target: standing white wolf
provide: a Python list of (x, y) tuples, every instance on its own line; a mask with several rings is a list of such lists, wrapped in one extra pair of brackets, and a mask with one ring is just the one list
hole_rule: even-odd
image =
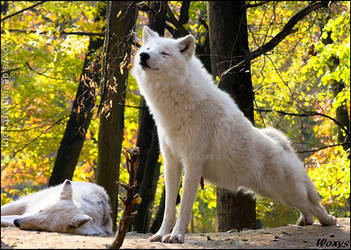
[[(313, 184), (306, 173), (302, 164), (294, 152), (287, 138), (280, 132), (272, 128), (262, 129), (255, 128), (244, 116), (230, 96), (215, 86), (212, 78), (204, 68), (199, 59), (194, 56), (195, 42), (192, 35), (177, 39), (172, 39), (159, 37), (157, 33), (145, 26), (143, 30), (143, 44), (135, 56), (133, 72), (141, 92), (150, 108), (157, 126), (161, 152), (165, 162), (166, 201), (163, 222), (158, 232), (150, 237), (150, 241), (159, 241), (182, 244), (190, 217), (201, 176), (220, 187), (235, 191), (241, 186), (251, 189), (263, 195), (277, 200), (300, 210), (301, 214), (298, 224), (303, 225), (313, 224), (313, 215), (317, 217), (322, 225), (336, 225), (336, 219), (328, 214), (319, 202), (320, 198)], [(177, 193), (182, 173), (184, 168), (184, 179), (181, 203), (175, 226), (173, 226)]]
[(40, 230), (67, 233), (75, 234), (107, 236), (112, 234), (112, 220), (110, 214), (111, 211), (108, 196), (103, 188), (93, 183), (72, 181), (66, 180), (63, 184), (57, 185), (23, 197), (13, 202), (6, 204), (1, 207), (1, 226), (16, 226), (21, 229), (34, 230)]

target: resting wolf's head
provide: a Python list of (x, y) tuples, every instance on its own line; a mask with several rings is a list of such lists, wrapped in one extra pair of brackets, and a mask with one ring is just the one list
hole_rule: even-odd
[[(25, 214), (14, 220), (14, 224), (21, 229), (50, 231), (67, 233), (78, 234), (97, 234), (104, 235), (103, 231), (91, 224), (92, 218), (88, 215), (84, 213), (84, 211), (75, 204), (72, 199), (72, 185), (69, 180), (66, 180), (59, 195), (54, 203), (49, 204), (38, 211), (35, 211), (29, 214)], [(43, 203), (47, 202), (44, 197)]]
[(194, 36), (190, 35), (177, 39), (163, 38), (146, 26), (144, 26), (143, 31), (142, 47), (138, 51), (135, 56), (133, 72), (133, 75), (139, 75), (144, 73), (150, 76), (156, 76), (167, 75), (171, 77), (182, 75), (186, 77), (188, 61), (193, 57), (195, 46), (195, 41)]

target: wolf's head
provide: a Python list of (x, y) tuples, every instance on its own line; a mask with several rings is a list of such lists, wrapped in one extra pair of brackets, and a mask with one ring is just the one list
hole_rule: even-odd
[(190, 35), (177, 39), (163, 38), (146, 26), (144, 26), (143, 31), (142, 46), (135, 55), (133, 74), (135, 75), (143, 72), (148, 75), (155, 76), (167, 75), (171, 77), (181, 75), (185, 76), (187, 73), (187, 69), (188, 61), (193, 57), (195, 46), (195, 41), (194, 36)]
[[(104, 234), (102, 232), (93, 226), (89, 225), (92, 219), (89, 215), (85, 214), (83, 210), (74, 204), (72, 197), (72, 185), (70, 181), (66, 180), (63, 185), (59, 197), (57, 197), (56, 202), (49, 204), (40, 210), (32, 212), (31, 214), (25, 214), (14, 220), (14, 224), (21, 229), (50, 231), (77, 234)], [(42, 203), (46, 202), (44, 197)]]

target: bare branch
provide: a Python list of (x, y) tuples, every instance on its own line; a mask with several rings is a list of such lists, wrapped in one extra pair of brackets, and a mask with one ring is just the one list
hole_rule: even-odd
[(168, 4), (167, 5), (166, 7), (167, 11), (167, 15), (166, 20), (168, 21), (175, 26), (179, 33), (177, 33), (181, 35), (179, 36), (184, 36), (189, 34), (189, 33), (183, 26), (176, 18), (173, 13)]
[(254, 4), (246, 4), (246, 8), (257, 7), (265, 4), (271, 1), (262, 1), (257, 3), (255, 0), (256, 3)]
[(50, 130), (56, 125), (60, 124), (63, 121), (71, 115), (67, 115), (59, 119), (52, 124), (46, 129), (43, 131), (37, 136), (14, 152), (12, 154), (10, 158), (6, 163), (1, 169), (2, 170), (4, 170), (8, 165), (11, 161), (16, 155), (18, 153), (25, 149), (25, 148), (34, 142), (39, 138), (45, 133), (46, 133)]
[[(60, 32), (60, 36), (63, 35), (73, 35), (84, 36), (88, 36), (92, 37), (95, 36), (104, 37), (104, 33), (84, 32), (86, 31), (67, 32), (64, 31)], [(10, 32), (23, 33), (34, 33), (43, 34), (47, 34), (50, 32), (48, 31), (44, 31), (38, 32), (35, 30), (26, 30), (12, 29), (7, 30)], [(3, 30), (1, 33), (5, 33)]]
[(326, 1), (322, 1), (320, 2), (316, 2), (309, 5), (303, 9), (293, 16), (278, 34), (267, 43), (254, 51), (250, 53), (250, 60), (251, 60), (271, 50), (276, 46), (287, 36), (292, 33), (297, 31), (293, 29), (296, 24), (313, 11), (317, 10), (319, 8), (328, 6), (328, 2)]
[(2, 78), (5, 74), (10, 74), (10, 73), (18, 70), (22, 68), (23, 67), (16, 67), (18, 68), (10, 69), (6, 71), (1, 72), (1, 74)]
[(1, 22), (2, 22), (7, 19), (19, 14), (23, 12), (34, 8), (39, 5), (43, 4), (46, 1), (41, 1), (31, 6), (16, 12), (7, 16), (2, 19), (1, 18)]
[(326, 145), (319, 148), (313, 149), (311, 150), (299, 151), (296, 153), (313, 153), (327, 148), (341, 146), (349, 144), (347, 143), (339, 143), (341, 144)]
[(301, 106), (299, 102), (294, 93), (295, 92), (291, 90), (288, 83), (284, 80), (280, 73), (280, 72), (275, 65), (273, 61), (270, 57), (271, 56), (266, 55), (267, 58), (269, 59), (277, 74), (281, 80), (287, 88), (289, 90), (290, 94), (298, 106), (300, 110), (301, 108)]
[(153, 12), (153, 10), (148, 6), (150, 5), (148, 5), (143, 1), (141, 2), (139, 2), (135, 4), (135, 5), (137, 9), (137, 10), (142, 11), (149, 12)]
[(182, 1), (182, 4), (179, 17), (179, 23), (182, 25), (186, 24), (188, 22), (189, 18), (189, 13), (190, 1)]
[(280, 32), (275, 36), (268, 42), (262, 46), (251, 52), (241, 61), (235, 65), (231, 67), (222, 73), (220, 77), (221, 78), (230, 72), (244, 63), (252, 60), (266, 53), (276, 47), (286, 37), (292, 33), (296, 32), (296, 29), (294, 29), (294, 26), (306, 16), (311, 13), (311, 12), (323, 7), (327, 7), (329, 3), (328, 1), (320, 1), (318, 2), (314, 2), (308, 5), (308, 6), (301, 10), (293, 16), (283, 28), (281, 32)]
[(32, 71), (37, 74), (45, 77), (50, 79), (59, 80), (70, 80), (68, 79), (57, 78), (49, 76), (48, 76), (34, 69), (30, 66), (28, 62), (26, 62), (25, 65)]
[(146, 109), (146, 107), (144, 106), (137, 106), (129, 105), (125, 105), (125, 107), (129, 108), (142, 109)]
[(304, 117), (317, 116), (321, 116), (327, 118), (331, 120), (341, 128), (346, 134), (350, 136), (350, 133), (346, 127), (345, 129), (345, 126), (335, 119), (325, 114), (317, 112), (313, 112), (298, 113), (294, 113), (282, 111), (277, 110), (259, 109), (254, 109), (255, 111), (262, 112), (274, 112), (285, 115), (295, 116)]

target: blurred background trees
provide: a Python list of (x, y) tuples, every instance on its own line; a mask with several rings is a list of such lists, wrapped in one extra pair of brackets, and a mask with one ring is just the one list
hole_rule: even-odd
[[(133, 146), (137, 144), (144, 148), (140, 162), (143, 166), (139, 172), (138, 181), (145, 193), (147, 204), (143, 207), (144, 221), (133, 223), (134, 230), (148, 232), (157, 215), (157, 211), (162, 208), (163, 178), (163, 162), (158, 150), (154, 126), (140, 95), (135, 81), (128, 72), (131, 67), (132, 52), (140, 45), (141, 29), (143, 25), (149, 25), (166, 36), (179, 37), (190, 33), (195, 36), (197, 44), (196, 52), (217, 83), (221, 84), (221, 71), (215, 71), (211, 65), (210, 31), (227, 32), (209, 22), (208, 3), (200, 1), (188, 2), (175, 1), (125, 2), (125, 9), (136, 8), (137, 17), (123, 35), (135, 35), (135, 39), (126, 42), (121, 60), (114, 66), (116, 70), (111, 80), (103, 81), (104, 73), (113, 69), (103, 60), (108, 57), (100, 45), (106, 36), (106, 2), (82, 1), (63, 2), (57, 1), (42, 2), (10, 1), (1, 1), (1, 60), (2, 64), (1, 103), (2, 116), (1, 173), (1, 204), (6, 203), (20, 195), (36, 191), (45, 186), (54, 175), (53, 170), (66, 136), (69, 120), (81, 121), (90, 120), (90, 124), (78, 125), (80, 149), (72, 161), (70, 172), (74, 180), (97, 182), (98, 163), (99, 125), (103, 119), (108, 119), (109, 110), (124, 102), (122, 113), (124, 123), (122, 132), (123, 140), (120, 148)], [(340, 1), (325, 4), (309, 11), (270, 49), (260, 53), (262, 47), (281, 34), (295, 15), (308, 6), (321, 2), (279, 1), (246, 1), (241, 3), (246, 12), (248, 51), (242, 48), (242, 58), (232, 57), (234, 62), (252, 56), (252, 52), (259, 52), (256, 56), (249, 59), (253, 94), (252, 98), (253, 120), (256, 127), (274, 126), (287, 134), (322, 197), (322, 203), (335, 216), (349, 216), (350, 206), (350, 2)], [(204, 190), (200, 189), (194, 206), (192, 219), (189, 228), (189, 232), (212, 232), (217, 230), (216, 188), (206, 181)], [(256, 196), (256, 217), (264, 227), (277, 226), (295, 222), (298, 216), (297, 211), (265, 198)], [(122, 100), (112, 107), (105, 93), (116, 90), (119, 82), (126, 82)], [(122, 182), (127, 180), (124, 156), (117, 152), (113, 155), (120, 154), (119, 177)], [(133, 19), (124, 20), (127, 11), (121, 9), (112, 13), (119, 23)], [(63, 170), (58, 170), (58, 178), (66, 178)], [(78, 99), (89, 91), (93, 96)], [(109, 133), (108, 137), (117, 137), (117, 131)], [(239, 32), (229, 42), (238, 41)], [(146, 184), (154, 186), (154, 190), (146, 190)], [(152, 169), (152, 176), (147, 175), (146, 169)], [(164, 24), (156, 22), (157, 18), (164, 19)], [(64, 155), (70, 157), (72, 153), (69, 149)], [(124, 80), (117, 79), (117, 75), (122, 76)], [(93, 100), (88, 106), (86, 100)], [(117, 44), (110, 44), (114, 49)], [(80, 95), (79, 88), (84, 91)], [(145, 176), (150, 177), (147, 182)]]

